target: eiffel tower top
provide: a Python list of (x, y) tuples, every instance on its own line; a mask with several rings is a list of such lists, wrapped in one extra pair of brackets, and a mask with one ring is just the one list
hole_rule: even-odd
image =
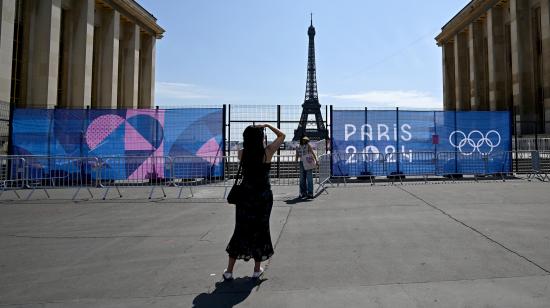
[(305, 98), (304, 104), (312, 104), (319, 105), (317, 84), (316, 75), (315, 52), (315, 47), (314, 38), (316, 33), (315, 28), (312, 21), (312, 13), (311, 16), (311, 23), (308, 29), (309, 42), (308, 53), (307, 76)]

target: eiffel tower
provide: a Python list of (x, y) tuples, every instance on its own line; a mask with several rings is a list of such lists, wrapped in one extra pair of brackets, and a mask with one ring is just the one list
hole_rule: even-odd
[[(309, 42), (308, 54), (307, 75), (305, 98), (302, 108), (303, 108), (298, 128), (294, 132), (294, 136), (293, 141), (299, 141), (303, 136), (307, 136), (311, 140), (319, 140), (328, 139), (328, 131), (325, 127), (321, 112), (321, 106), (319, 102), (318, 95), (316, 75), (315, 52), (314, 39), (316, 32), (312, 22), (312, 14), (311, 17), (311, 23), (308, 30)], [(316, 119), (310, 122), (309, 119), (310, 115)], [(307, 127), (309, 123), (311, 127)]]

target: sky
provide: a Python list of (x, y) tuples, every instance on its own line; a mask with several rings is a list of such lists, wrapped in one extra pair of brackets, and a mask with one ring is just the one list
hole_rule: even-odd
[(193, 106), (231, 104), (250, 105), (298, 105), (303, 103), (305, 90), (308, 40), (307, 31), (312, 13), (317, 34), (315, 38), (317, 75), (320, 104), (342, 107), (400, 108), (442, 108), (442, 53), (434, 39), (444, 25), (467, 4), (470, 0), (391, 0), (387, 1), (369, 0), (183, 0), (136, 0), (155, 16), (166, 31), (164, 38), (157, 41), (156, 66), (156, 106)]

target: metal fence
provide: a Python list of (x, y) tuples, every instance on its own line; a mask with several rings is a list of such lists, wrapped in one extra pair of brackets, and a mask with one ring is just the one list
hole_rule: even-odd
[[(49, 191), (57, 189), (74, 189), (73, 199), (77, 198), (83, 189), (91, 198), (95, 198), (94, 191), (100, 190), (102, 200), (106, 199), (110, 191), (116, 191), (119, 198), (124, 197), (122, 188), (149, 188), (149, 199), (153, 197), (155, 191), (161, 191), (163, 198), (167, 196), (166, 190), (169, 188), (178, 190), (177, 198), (181, 198), (185, 190), (192, 198), (196, 189), (217, 187), (223, 189), (225, 195), (233, 184), (239, 163), (237, 156), (217, 156), (198, 158), (193, 156), (173, 157), (162, 156), (158, 157), (88, 157), (0, 156), (0, 196), (8, 192), (13, 192), (14, 196), (21, 199), (21, 191), (27, 191), (26, 199), (30, 199), (37, 191), (42, 191), (46, 197), (50, 197)], [(430, 179), (455, 180), (462, 177), (487, 178), (506, 180), (508, 176), (523, 176), (528, 180), (550, 181), (550, 151), (512, 151), (473, 155), (465, 155), (455, 152), (445, 152), (391, 153), (384, 155), (376, 153), (364, 153), (344, 154), (340, 153), (324, 154), (319, 156), (319, 168), (313, 172), (318, 184), (317, 192), (336, 181), (341, 181), (345, 184), (353, 180), (362, 182), (367, 180), (372, 185), (382, 178), (393, 183), (397, 180), (403, 182), (404, 178), (423, 178), (426, 183)], [(275, 186), (289, 186), (298, 185), (299, 165), (293, 155), (274, 156), (271, 164), (270, 183)], [(219, 166), (223, 172), (217, 172)]]
[(526, 175), (529, 180), (536, 178), (543, 181), (550, 180), (550, 151), (510, 151), (506, 152), (497, 152), (488, 154), (476, 153), (468, 155), (458, 152), (437, 152), (390, 153), (385, 155), (378, 153), (333, 153), (331, 157), (333, 162), (331, 166), (331, 178), (340, 180), (347, 184), (350, 180), (369, 181), (373, 186), (378, 178), (384, 178), (393, 181), (398, 180), (402, 182), (405, 177), (417, 178), (422, 177), (426, 183), (431, 178), (456, 180), (465, 177), (471, 177), (475, 180), (490, 177), (503, 180), (510, 176), (517, 176)]
[[(122, 188), (149, 188), (149, 200), (156, 190), (161, 190), (163, 197), (167, 197), (166, 188), (178, 188), (178, 198), (182, 197), (185, 189), (193, 197), (193, 189), (200, 187), (224, 187), (224, 196), (233, 183), (239, 163), (237, 156), (197, 157), (193, 156), (171, 157), (166, 156), (156, 157), (123, 156), (111, 157), (88, 157), (84, 158), (74, 157), (34, 156), (0, 156), (0, 196), (7, 191), (13, 191), (17, 198), (22, 198), (18, 191), (25, 190), (29, 191), (25, 199), (29, 199), (38, 190), (43, 191), (46, 197), (50, 197), (49, 190), (58, 189), (74, 189), (73, 199), (76, 199), (82, 189), (87, 191), (90, 197), (94, 198), (92, 189), (102, 189), (102, 199), (106, 199), (110, 191), (117, 191), (118, 197), (123, 198)], [(272, 158), (270, 177), (271, 185), (280, 186), (298, 185), (299, 166), (294, 155), (279, 155)], [(223, 172), (218, 172), (217, 166), (221, 166)], [(132, 170), (131, 175), (127, 170)]]

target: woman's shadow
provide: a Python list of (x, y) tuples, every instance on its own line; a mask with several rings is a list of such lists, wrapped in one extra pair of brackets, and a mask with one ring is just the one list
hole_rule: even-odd
[(210, 293), (203, 293), (194, 298), (192, 307), (201, 308), (207, 307), (208, 308), (215, 307), (226, 308), (232, 307), (244, 301), (249, 296), (253, 289), (262, 283), (267, 279), (252, 279), (248, 277), (243, 278), (237, 278), (231, 281), (225, 281), (216, 283), (216, 289)]

